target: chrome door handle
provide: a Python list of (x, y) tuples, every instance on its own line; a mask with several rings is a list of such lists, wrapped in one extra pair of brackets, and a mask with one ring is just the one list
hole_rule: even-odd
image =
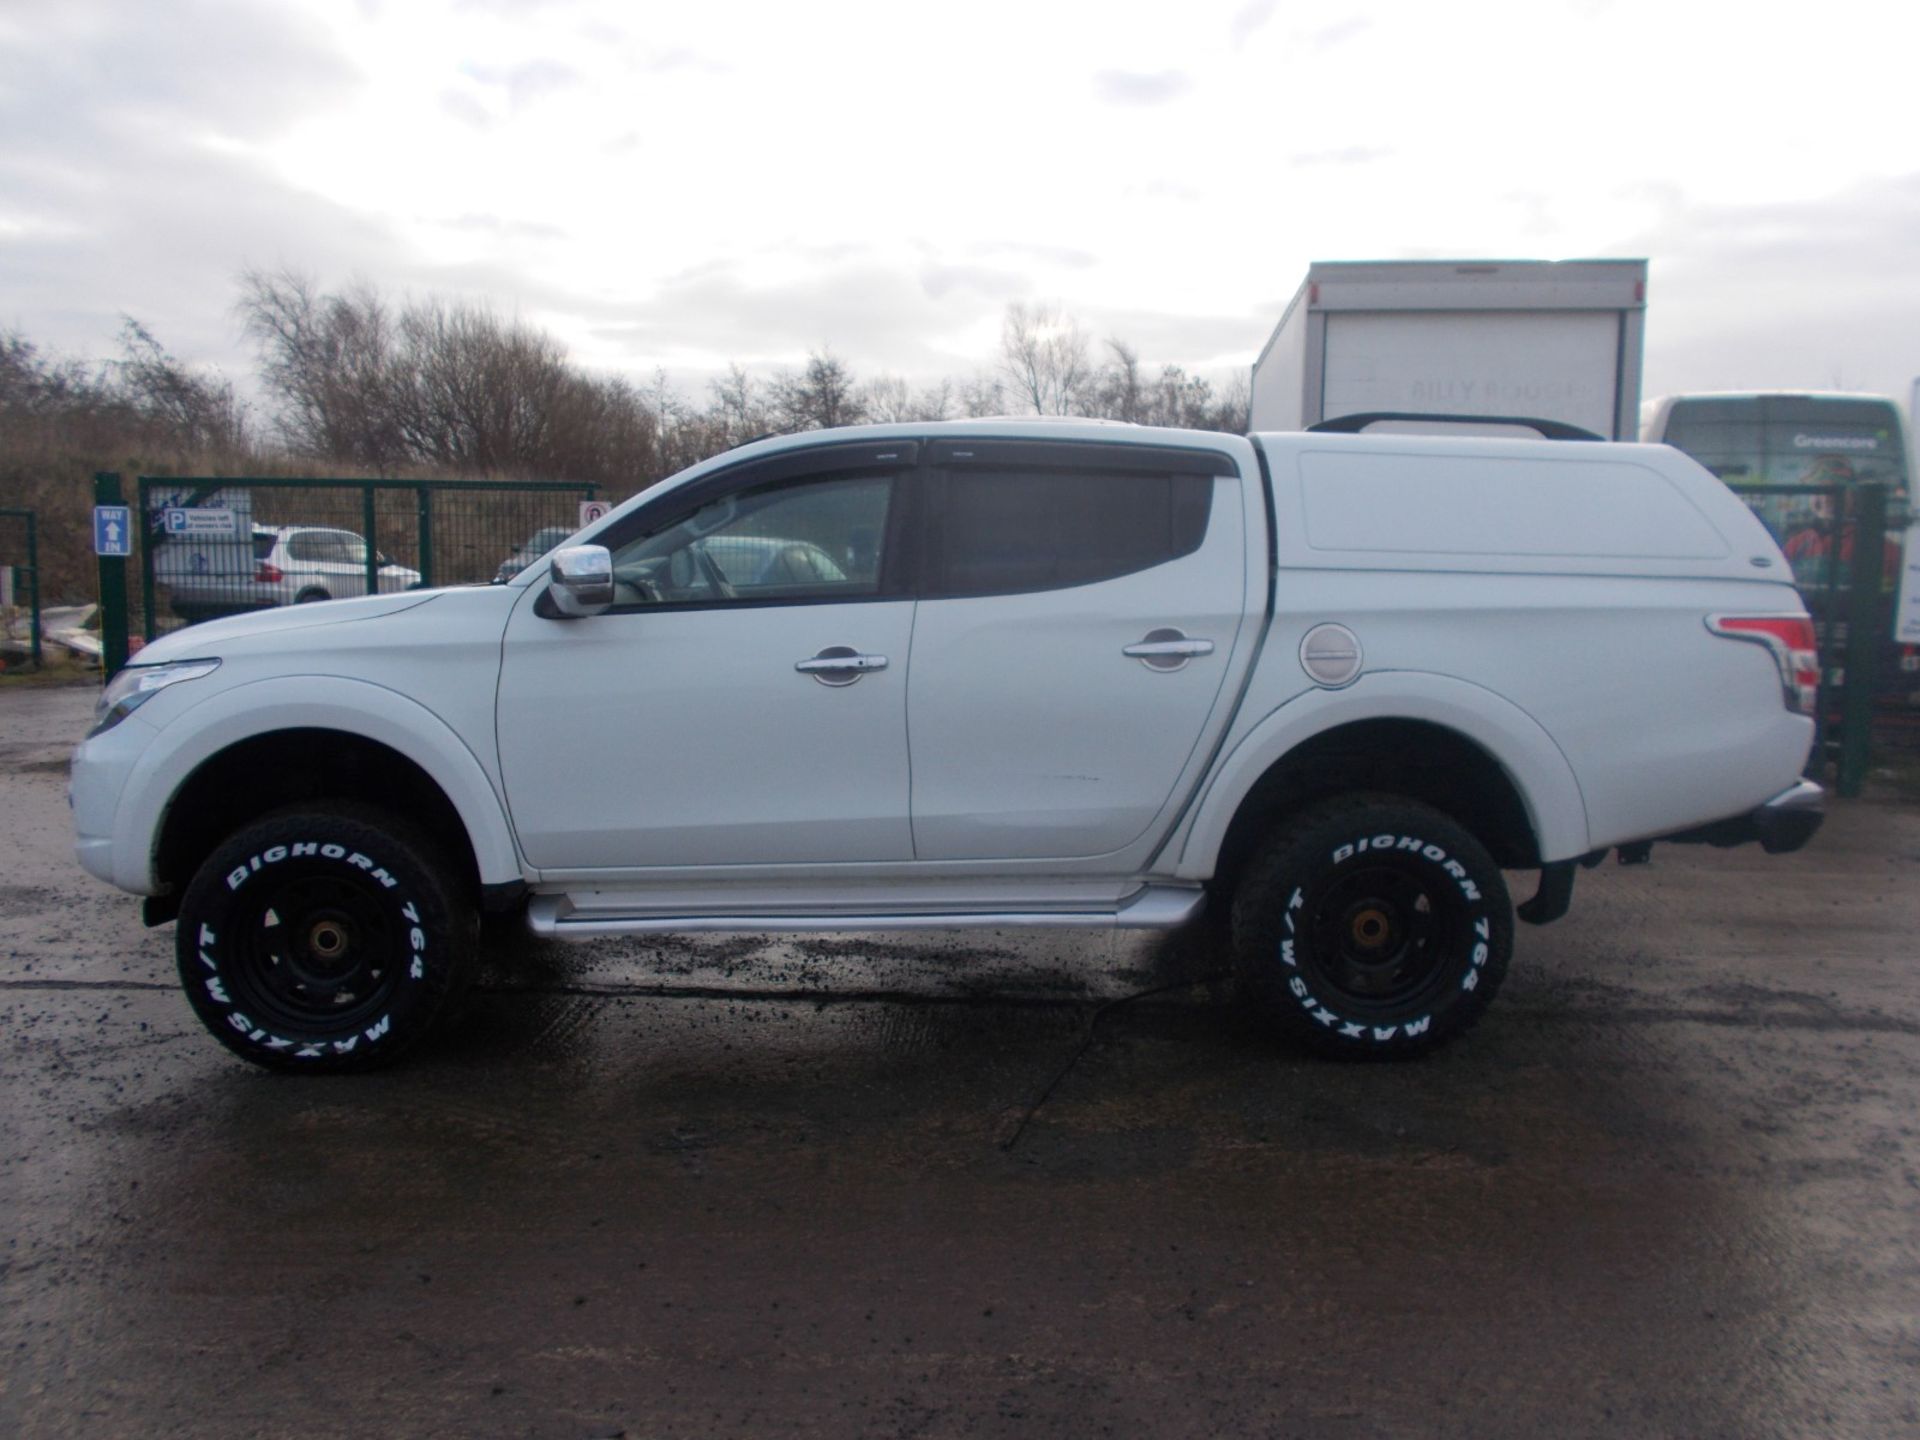
[(1188, 640), (1140, 642), (1123, 647), (1122, 654), (1136, 658), (1174, 656), (1189, 657), (1204, 656), (1214, 652), (1214, 642), (1204, 639), (1186, 639)]
[(1140, 660), (1147, 668), (1164, 672), (1176, 671), (1185, 667), (1191, 658), (1213, 654), (1215, 643), (1209, 639), (1188, 637), (1177, 628), (1165, 627), (1150, 631), (1142, 640), (1122, 647), (1122, 655)]
[(811, 675), (817, 682), (830, 686), (843, 686), (855, 683), (865, 672), (883, 670), (889, 666), (888, 656), (874, 654), (863, 654), (845, 646), (830, 646), (813, 657), (796, 662), (794, 667), (797, 672)]

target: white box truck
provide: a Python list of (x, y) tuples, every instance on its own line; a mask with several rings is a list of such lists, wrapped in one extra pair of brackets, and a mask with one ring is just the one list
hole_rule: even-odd
[(1356, 414), (1519, 416), (1561, 422), (1616, 441), (1637, 438), (1647, 274), (1645, 259), (1481, 262), (1315, 262), (1253, 368), (1251, 430), (1295, 430)]

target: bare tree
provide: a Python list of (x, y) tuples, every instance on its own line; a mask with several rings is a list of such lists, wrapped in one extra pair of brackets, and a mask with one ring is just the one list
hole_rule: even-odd
[(1247, 376), (1238, 373), (1223, 395), (1216, 397), (1212, 383), (1176, 364), (1164, 365), (1156, 378), (1146, 377), (1136, 348), (1115, 337), (1105, 342), (1112, 358), (1098, 373), (1093, 410), (1102, 417), (1142, 424), (1245, 433), (1249, 404)]
[(1250, 391), (1250, 372), (1240, 369), (1233, 376), (1215, 405), (1208, 428), (1235, 434), (1246, 434), (1250, 427), (1251, 396)]
[(231, 383), (217, 376), (196, 374), (167, 351), (141, 322), (124, 315), (121, 334), (123, 357), (116, 367), (120, 389), (136, 411), (173, 437), (175, 443), (194, 451), (242, 449), (247, 443), (245, 410)]
[(958, 404), (962, 415), (968, 418), (980, 418), (1005, 414), (1009, 407), (1005, 395), (1005, 387), (999, 375), (989, 371), (983, 371), (960, 383)]
[(279, 429), (291, 449), (382, 469), (412, 463), (469, 474), (542, 475), (632, 488), (660, 474), (663, 432), (672, 419), (664, 402), (656, 407), (628, 382), (591, 377), (576, 368), (554, 338), (516, 319), (503, 319), (483, 305), (437, 299), (406, 303), (396, 315), (365, 286), (325, 295), (299, 274), (251, 272), (243, 278), (242, 318), (261, 351), (262, 376), (280, 406)]
[(710, 406), (708, 413), (719, 449), (731, 448), (768, 433), (773, 427), (761, 386), (738, 363), (730, 363), (726, 378), (709, 381)]
[(398, 323), (399, 344), (393, 378), (398, 421), (410, 452), (416, 458), (491, 474), (549, 467), (556, 441), (554, 430), (557, 407), (572, 378), (563, 349), (552, 338), (519, 322), (506, 322), (477, 306), (432, 300), (407, 306)]
[(0, 504), (31, 508), (41, 515), (40, 582), (44, 598), (56, 602), (90, 596), (96, 572), (89, 543), (90, 476), (107, 464), (147, 473), (254, 473), (260, 459), (250, 448), (244, 409), (225, 380), (178, 361), (142, 323), (128, 318), (122, 328), (122, 358), (100, 365), (52, 354), (21, 335), (0, 331)]
[(1113, 358), (1102, 371), (1097, 384), (1099, 414), (1103, 417), (1144, 424), (1149, 407), (1137, 349), (1116, 338), (1110, 338), (1105, 342)]
[(279, 403), (278, 426), (284, 440), (296, 452), (337, 457), (383, 468), (401, 461), (406, 449), (394, 414), (394, 335), (390, 316), (377, 295), (363, 284), (331, 296), (317, 293), (311, 281), (296, 272), (247, 271), (242, 278), (242, 295), (237, 307), (246, 330), (260, 349), (262, 378)]
[(851, 370), (828, 350), (810, 352), (800, 373), (782, 372), (773, 379), (770, 388), (771, 407), (779, 429), (792, 432), (857, 424), (866, 419), (866, 407)]
[(1019, 405), (1037, 415), (1084, 415), (1094, 399), (1095, 370), (1089, 358), (1087, 338), (1076, 321), (1055, 306), (1028, 306), (1017, 301), (1008, 306), (1003, 323), (999, 366)]
[(868, 383), (864, 390), (863, 402), (869, 420), (874, 423), (916, 423), (947, 419), (953, 408), (952, 382), (944, 379), (934, 385), (914, 391), (901, 376), (882, 376)]
[[(760, 382), (737, 364), (709, 385), (705, 406), (690, 404), (660, 372), (645, 386), (582, 372), (550, 335), (480, 305), (434, 298), (391, 306), (365, 285), (327, 293), (296, 272), (250, 273), (243, 277), (240, 313), (260, 350), (262, 379), (277, 403), (278, 431), (292, 450), (380, 470), (412, 464), (465, 474), (530, 475), (587, 480), (627, 490), (770, 431), (794, 432), (876, 421), (906, 423), (1021, 411), (1044, 415), (1103, 415), (1145, 423), (1244, 429), (1245, 379), (1218, 398), (1207, 380), (1170, 364), (1149, 379), (1136, 348), (1117, 337), (1105, 341), (1108, 363), (1095, 366), (1082, 328), (1057, 307), (1010, 305), (1005, 315), (997, 369), (917, 389), (895, 375), (860, 384), (847, 364), (825, 348), (810, 353), (803, 367)], [(122, 385), (106, 387), (102, 403), (133, 404), (174, 429), (213, 434), (232, 393), (182, 367), (131, 321)], [(0, 355), (0, 393), (31, 368), (18, 344)]]
[(637, 488), (664, 474), (659, 434), (653, 415), (641, 394), (625, 378), (592, 376), (570, 371), (553, 402), (548, 474), (557, 477), (591, 479), (621, 492)]

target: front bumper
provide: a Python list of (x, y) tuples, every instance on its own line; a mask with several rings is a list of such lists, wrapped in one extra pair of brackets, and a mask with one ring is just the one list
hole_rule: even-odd
[(105, 732), (85, 739), (74, 751), (69, 771), (68, 794), (75, 831), (75, 855), (82, 867), (93, 876), (135, 894), (151, 893), (150, 852), (130, 853), (126, 843), (116, 843), (120, 796), (156, 734), (143, 715), (135, 712)]

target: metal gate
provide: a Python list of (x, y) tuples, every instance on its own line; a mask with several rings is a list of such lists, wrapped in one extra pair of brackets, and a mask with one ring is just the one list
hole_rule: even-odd
[(1868, 772), (1876, 705), (1903, 705), (1920, 681), (1908, 668), (1912, 658), (1895, 640), (1894, 615), (1901, 545), (1890, 525), (1889, 491), (1878, 485), (1729, 485), (1767, 526), (1791, 564), (1796, 585), (1814, 619), (1823, 677), (1814, 764), (1834, 763), (1836, 788), (1841, 796), (1857, 796)]
[[(112, 674), (140, 642), (197, 621), (264, 608), (443, 585), (489, 582), (515, 572), (583, 524), (582, 503), (596, 501), (598, 486), (584, 483), (333, 478), (140, 476), (130, 501), (135, 543), (131, 560), (101, 558), (102, 640), (106, 672)], [(96, 476), (96, 504), (124, 504), (118, 475)]]
[(43, 661), (43, 645), (37, 515), (32, 509), (0, 508), (0, 670), (11, 670), (29, 664), (37, 668)]

